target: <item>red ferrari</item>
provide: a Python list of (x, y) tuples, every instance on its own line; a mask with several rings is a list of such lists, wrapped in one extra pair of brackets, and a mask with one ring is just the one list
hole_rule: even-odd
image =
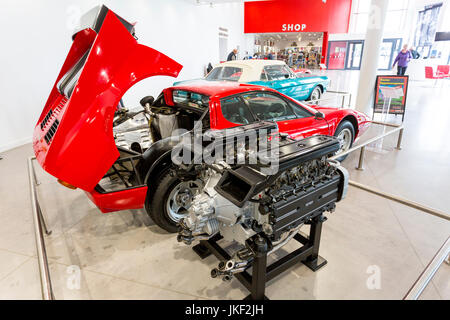
[(90, 18), (81, 30), (74, 34), (72, 46), (53, 87), (47, 102), (34, 130), (33, 146), (36, 157), (41, 166), (67, 187), (83, 189), (102, 212), (144, 208), (156, 224), (170, 232), (177, 232), (177, 223), (185, 213), (194, 195), (204, 187), (202, 177), (181, 180), (173, 173), (173, 166), (170, 155), (175, 143), (172, 134), (173, 128), (193, 129), (195, 121), (201, 121), (204, 128), (222, 129), (264, 121), (276, 122), (280, 131), (296, 139), (322, 134), (337, 136), (341, 143), (341, 150), (346, 150), (368, 127), (370, 122), (367, 116), (353, 110), (306, 106), (274, 90), (260, 86), (222, 82), (212, 82), (167, 88), (157, 99), (146, 97), (141, 101), (150, 115), (150, 134), (152, 143), (148, 149), (142, 153), (117, 147), (113, 132), (113, 125), (120, 99), (130, 87), (142, 79), (156, 75), (177, 76), (182, 66), (162, 53), (137, 43), (134, 34), (134, 26), (101, 5), (85, 16)]

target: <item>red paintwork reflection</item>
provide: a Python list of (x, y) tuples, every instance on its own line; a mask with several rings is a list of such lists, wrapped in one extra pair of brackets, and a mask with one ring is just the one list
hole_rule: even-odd
[[(121, 23), (112, 11), (108, 12), (98, 36), (93, 30), (89, 29), (77, 33), (68, 55), (55, 84), (79, 59), (87, 49), (92, 48), (70, 99), (62, 96), (54, 86), (34, 131), (33, 140), (33, 147), (38, 161), (45, 170), (56, 177), (86, 191), (92, 191), (96, 185), (119, 156), (114, 140), (112, 130), (113, 116), (119, 100), (132, 85), (145, 78), (156, 75), (177, 76), (182, 66), (160, 52), (139, 44)], [(45, 136), (55, 119), (60, 123), (49, 145), (45, 140)], [(42, 130), (40, 124), (51, 107), (54, 115)]]
[(122, 191), (114, 192), (103, 194), (96, 191), (86, 192), (87, 195), (92, 202), (104, 213), (112, 212), (116, 211), (132, 209), (138, 209), (143, 208), (147, 192), (147, 187), (140, 187), (138, 188), (130, 189)]

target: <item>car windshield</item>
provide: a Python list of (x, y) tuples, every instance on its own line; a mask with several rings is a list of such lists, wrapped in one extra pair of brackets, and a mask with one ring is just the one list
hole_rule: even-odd
[(292, 73), (286, 65), (269, 65), (264, 67), (264, 71), (269, 81), (270, 80), (280, 80), (292, 77)]
[(279, 97), (272, 94), (264, 93), (261, 92), (257, 93), (253, 93), (241, 95), (243, 99), (253, 112), (258, 118), (260, 120), (276, 121), (293, 119), (297, 118), (297, 117), (289, 103)]
[(180, 90), (174, 90), (173, 93), (173, 99), (174, 103), (186, 105), (193, 108), (199, 108), (204, 109), (205, 105), (207, 108), (209, 100), (209, 97), (198, 93)]
[(206, 77), (206, 80), (215, 81), (220, 80), (233, 81), (238, 82), (242, 74), (243, 69), (238, 67), (224, 66), (220, 66), (222, 67), (217, 67), (212, 70)]

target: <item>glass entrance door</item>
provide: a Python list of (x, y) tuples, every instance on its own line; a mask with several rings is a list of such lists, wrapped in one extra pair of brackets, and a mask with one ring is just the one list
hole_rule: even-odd
[(362, 56), (363, 51), (364, 41), (358, 41), (360, 40), (356, 41), (349, 41), (348, 44), (348, 51), (347, 49), (348, 54), (346, 64), (346, 69), (353, 70), (358, 70), (360, 69)]
[(331, 70), (340, 70), (345, 69), (345, 62), (347, 50), (347, 42), (345, 41), (331, 41), (333, 42), (329, 42), (328, 59), (328, 64), (327, 68)]
[(378, 69), (381, 70), (390, 70), (393, 62), (395, 58), (395, 54), (399, 51), (400, 51), (402, 39), (398, 38), (399, 39), (384, 39), (380, 50), (380, 55), (378, 63)]

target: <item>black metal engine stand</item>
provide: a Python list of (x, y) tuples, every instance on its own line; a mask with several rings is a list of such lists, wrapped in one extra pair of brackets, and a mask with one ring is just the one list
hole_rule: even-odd
[[(252, 263), (248, 266), (252, 268), (252, 274), (248, 273), (248, 269), (243, 272), (235, 274), (235, 277), (251, 292), (244, 300), (261, 300), (268, 299), (265, 295), (265, 291), (266, 283), (297, 263), (301, 262), (314, 271), (316, 271), (325, 265), (327, 261), (318, 255), (321, 235), (322, 223), (327, 219), (322, 214), (311, 219), (306, 223), (311, 225), (309, 237), (307, 238), (298, 233), (293, 238), (303, 245), (303, 246), (280, 259), (267, 266), (267, 254), (269, 250), (266, 239), (262, 237), (257, 237), (250, 245), (255, 254)], [(208, 240), (201, 240), (200, 243), (193, 247), (193, 250), (203, 259), (213, 254), (221, 261), (225, 261), (232, 258), (217, 242), (223, 237), (219, 234)]]

